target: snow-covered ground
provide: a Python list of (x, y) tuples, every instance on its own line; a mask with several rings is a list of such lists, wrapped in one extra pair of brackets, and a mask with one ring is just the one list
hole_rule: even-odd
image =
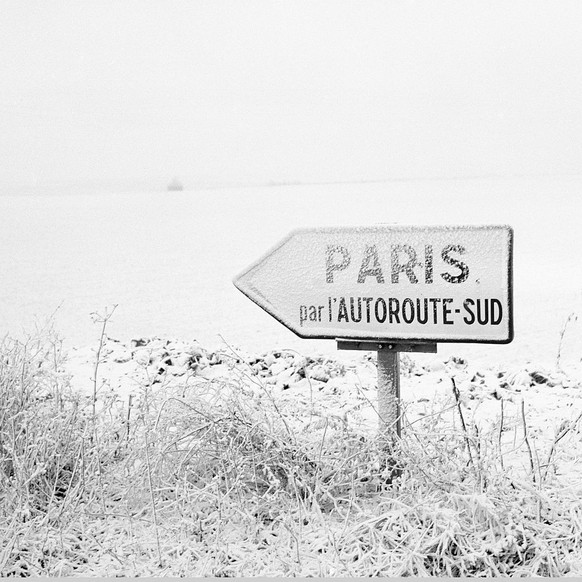
[[(128, 346), (131, 339), (155, 336), (197, 343), (209, 350), (232, 348), (256, 355), (276, 349), (291, 349), (308, 356), (322, 355), (350, 363), (361, 361), (362, 353), (337, 351), (334, 341), (301, 340), (245, 297), (233, 285), (231, 279), (294, 228), (309, 226), (399, 224), (508, 224), (514, 228), (514, 292), (515, 340), (509, 345), (440, 344), (437, 355), (419, 354), (411, 357), (420, 366), (430, 366), (434, 360), (444, 362), (453, 354), (484, 370), (500, 368), (510, 374), (541, 369), (555, 370), (559, 347), (562, 367), (577, 377), (582, 356), (582, 332), (578, 319), (570, 318), (561, 342), (559, 338), (569, 315), (582, 309), (582, 261), (577, 260), (582, 246), (582, 230), (578, 225), (582, 210), (582, 178), (518, 178), (260, 187), (173, 192), (116, 193), (9, 196), (0, 197), (0, 210), (4, 219), (0, 235), (0, 327), (4, 333), (16, 334), (46, 320), (56, 309), (55, 324), (71, 350), (72, 370), (83, 361), (88, 370), (80, 375), (88, 379), (100, 328), (89, 315), (118, 305), (106, 333)], [(411, 386), (403, 386), (403, 400), (414, 399)], [(109, 370), (113, 383), (120, 363)], [(115, 388), (126, 394), (130, 386)]]
[[(378, 183), (231, 188), (200, 191), (0, 196), (3, 227), (0, 231), (0, 332), (16, 335), (55, 312), (56, 326), (70, 346), (80, 347), (96, 342), (100, 328), (91, 321), (90, 313), (119, 305), (109, 328), (109, 334), (122, 340), (155, 335), (194, 339), (211, 348), (227, 344), (248, 350), (291, 348), (307, 353), (337, 354), (334, 341), (300, 340), (235, 289), (231, 279), (294, 228), (309, 226), (400, 224), (510, 224), (514, 229), (514, 291), (515, 341), (503, 346), (456, 344), (439, 346), (439, 355), (460, 355), (475, 361), (524, 365), (528, 362), (548, 364), (555, 362), (561, 330), (569, 314), (582, 308), (582, 262), (577, 258), (582, 247), (582, 229), (578, 228), (582, 210), (582, 177), (522, 178), (462, 180), (409, 181)], [(563, 341), (563, 362), (578, 362), (582, 353), (580, 322), (571, 320)]]
[[(98, 403), (117, 401), (125, 410), (136, 406), (146, 393), (156, 392), (167, 393), (176, 389), (204, 394), (213, 385), (224, 391), (233, 389), (239, 394), (250, 393), (259, 399), (266, 395), (283, 404), (290, 403), (311, 413), (288, 420), (297, 434), (307, 431), (310, 423), (341, 421), (359, 433), (373, 435), (378, 431), (378, 399), (376, 357), (368, 352), (362, 352), (345, 362), (333, 357), (305, 355), (293, 350), (272, 350), (259, 354), (225, 348), (210, 352), (197, 342), (153, 337), (124, 342), (106, 338), (100, 350), (99, 367), (95, 370), (96, 350), (91, 346), (71, 351), (67, 366), (74, 387), (90, 396), (96, 387)], [(569, 433), (578, 434), (582, 405), (582, 366), (569, 366), (567, 371), (557, 367), (546, 368), (540, 365), (513, 366), (474, 364), (461, 358), (429, 355), (423, 363), (403, 353), (400, 366), (401, 402), (405, 431), (424, 418), (435, 414), (451, 427), (459, 427), (458, 404), (471, 431), (476, 430), (483, 434), (500, 434), (497, 454), (503, 457), (505, 465), (527, 472), (529, 459), (525, 446), (524, 422), (541, 471), (560, 430), (567, 428)], [(563, 483), (579, 480), (582, 468), (579, 464), (578, 444), (573, 449), (567, 440), (560, 445), (566, 451), (555, 473)], [(453, 381), (460, 392), (459, 405), (453, 395)]]
[[(521, 399), (526, 401), (529, 423), (547, 445), (563, 421), (573, 420), (580, 411), (582, 338), (579, 320), (567, 316), (580, 313), (582, 305), (582, 264), (578, 259), (582, 238), (578, 223), (582, 210), (582, 178), (528, 178), (265, 187), (175, 192), (2, 197), (0, 203), (5, 220), (0, 258), (4, 278), (0, 293), (0, 320), (5, 332), (16, 333), (37, 316), (40, 322), (57, 308), (56, 325), (69, 347), (69, 367), (75, 386), (90, 392), (100, 327), (88, 314), (118, 305), (106, 333), (117, 340), (106, 342), (98, 383), (125, 402), (145, 385), (184, 381), (184, 367), (193, 346), (211, 353), (241, 353), (247, 362), (278, 350), (294, 350), (298, 357), (319, 358), (329, 366), (345, 365), (346, 373), (330, 378), (324, 393), (332, 399), (323, 406), (331, 414), (343, 415), (346, 409), (357, 408), (360, 421), (375, 430), (377, 423), (374, 409), (376, 373), (372, 357), (362, 352), (337, 351), (335, 341), (301, 340), (245, 297), (232, 285), (232, 278), (294, 228), (307, 226), (399, 224), (510, 224), (514, 230), (514, 293), (515, 339), (510, 345), (440, 344), (437, 354), (411, 354), (415, 372), (402, 375), (402, 402), (412, 420), (451, 395), (451, 377), (456, 379), (469, 414), (486, 425), (499, 420), (501, 399), (506, 403), (505, 414), (514, 415), (518, 427)], [(299, 398), (305, 386), (289, 365), (270, 376), (274, 387), (285, 397)], [(229, 379), (234, 371), (224, 363), (211, 362), (197, 370), (198, 380)], [(153, 338), (146, 347), (132, 346), (131, 340)], [(461, 368), (452, 364), (451, 355), (468, 362)], [(167, 351), (173, 365), (159, 364)], [(361, 389), (369, 390), (365, 403), (361, 403)], [(293, 389), (286, 392), (280, 387), (287, 382)], [(165, 369), (158, 383), (159, 366)], [(310, 370), (314, 382), (318, 372)]]
[[(325, 440), (328, 426), (344, 427), (363, 440), (378, 431), (376, 358), (372, 352), (337, 351), (334, 341), (301, 340), (243, 296), (233, 285), (231, 279), (296, 226), (399, 224), (508, 224), (514, 228), (514, 293), (515, 339), (510, 345), (460, 344), (439, 345), (438, 354), (402, 354), (400, 380), (405, 446), (416, 438), (442, 440), (449, 434), (464, 435), (479, 463), (494, 462), (497, 471), (537, 495), (535, 484), (547, 483), (563, 506), (580, 497), (580, 421), (582, 417), (582, 332), (578, 318), (582, 307), (582, 265), (578, 258), (582, 235), (577, 223), (582, 213), (582, 178), (505, 179), (276, 187), (160, 193), (0, 197), (5, 226), (0, 233), (0, 266), (4, 275), (0, 291), (0, 324), (6, 334), (17, 335), (37, 320), (41, 327), (56, 308), (55, 327), (65, 339), (67, 368), (54, 371), (87, 396), (83, 401), (91, 410), (93, 390), (97, 390), (96, 408), (107, 415), (116, 410), (128, 421), (146, 408), (151, 396), (160, 397), (158, 420), (167, 401), (194, 396), (211, 405), (230, 397), (261, 413), (272, 403), (291, 433)], [(577, 553), (560, 558), (559, 572), (582, 573)], [(108, 315), (117, 304), (101, 344), (102, 318)], [(455, 471), (448, 476), (453, 484), (464, 480)], [(117, 557), (122, 571), (128, 565)]]

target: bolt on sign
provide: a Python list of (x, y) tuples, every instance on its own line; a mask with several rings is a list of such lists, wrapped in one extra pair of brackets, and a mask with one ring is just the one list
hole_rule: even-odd
[(234, 283), (239, 290), (300, 337), (326, 339), (388, 340), (406, 342), (458, 342), (509, 343), (513, 338), (512, 287), (512, 258), (513, 232), (510, 226), (391, 226), (299, 229), (292, 232), (269, 252), (235, 278)]

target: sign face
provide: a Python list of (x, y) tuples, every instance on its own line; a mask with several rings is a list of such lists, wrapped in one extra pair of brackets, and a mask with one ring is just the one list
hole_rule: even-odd
[(271, 315), (302, 338), (334, 339), (338, 338), (446, 342), (508, 343), (513, 340), (512, 269), (513, 230), (508, 226), (395, 226), (302, 229), (293, 231), (268, 253), (233, 280), (236, 287)]

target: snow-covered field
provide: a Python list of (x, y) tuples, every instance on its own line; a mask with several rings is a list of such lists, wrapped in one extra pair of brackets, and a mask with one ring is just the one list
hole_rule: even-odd
[[(308, 226), (398, 224), (510, 224), (514, 229), (514, 291), (515, 341), (507, 346), (439, 345), (439, 354), (458, 354), (485, 362), (526, 363), (550, 363), (555, 360), (560, 332), (569, 313), (579, 311), (582, 305), (582, 262), (578, 257), (582, 244), (582, 229), (578, 228), (582, 210), (582, 178), (515, 178), (507, 179), (441, 180), (355, 184), (253, 187), (175, 192), (158, 192), (0, 196), (3, 227), (0, 232), (0, 332), (15, 334), (43, 321), (56, 310), (56, 325), (71, 346), (81, 347), (97, 341), (98, 331), (89, 314), (119, 305), (108, 332), (121, 340), (153, 335), (195, 339), (212, 348), (225, 342), (250, 351), (289, 347), (305, 352), (336, 353), (335, 342), (300, 340), (234, 289), (231, 279), (294, 228)], [(571, 322), (563, 344), (564, 360), (577, 361), (582, 353), (582, 336), (578, 322)]]
[[(450, 397), (450, 382), (439, 376), (452, 355), (468, 362), (471, 370), (460, 377), (460, 389), (474, 390), (476, 370), (489, 379), (478, 382), (488, 399), (504, 381), (496, 381), (495, 376), (514, 379), (505, 383), (537, 412), (535, 426), (546, 425), (545, 439), (553, 438), (554, 426), (577, 415), (576, 399), (582, 378), (582, 329), (577, 317), (582, 310), (582, 230), (578, 225), (582, 212), (582, 178), (517, 178), (468, 180), (247, 187), (169, 192), (133, 192), (0, 196), (4, 228), (0, 233), (0, 266), (3, 276), (0, 288), (0, 323), (3, 332), (14, 336), (43, 323), (55, 311), (55, 327), (64, 338), (74, 385), (87, 393), (92, 389), (93, 367), (101, 326), (89, 316), (94, 311), (102, 316), (117, 306), (106, 333), (128, 352), (119, 358), (111, 347), (104, 350), (100, 377), (124, 402), (145, 380), (137, 352), (128, 348), (132, 339), (149, 338), (172, 346), (172, 360), (183, 359), (194, 344), (210, 351), (237, 352), (251, 358), (276, 350), (290, 349), (303, 356), (328, 358), (355, 366), (361, 377), (368, 357), (361, 352), (337, 351), (334, 340), (301, 340), (245, 297), (234, 286), (231, 279), (294, 228), (310, 226), (397, 224), (508, 224), (514, 228), (514, 294), (515, 340), (509, 345), (465, 344), (439, 344), (437, 354), (415, 354), (410, 357), (423, 370), (421, 387), (403, 376), (402, 402), (430, 401), (444, 394)], [(334, 412), (350, 405), (345, 377)], [(536, 383), (529, 375), (539, 373), (546, 377), (567, 373), (567, 379)], [(228, 378), (231, 371), (213, 367), (213, 375)], [(370, 426), (377, 426), (370, 409)], [(162, 355), (152, 355), (156, 366)], [(167, 377), (180, 381), (170, 370)]]
[[(577, 227), (582, 212), (581, 177), (255, 187), (196, 191), (2, 196), (0, 202), (3, 219), (0, 252), (0, 324), (3, 333), (19, 337), (54, 313), (54, 327), (65, 338), (66, 368), (58, 363), (58, 343), (22, 352), (5, 342), (4, 374), (25, 378), (21, 358), (32, 357), (29, 380), (40, 394), (25, 390), (28, 406), (40, 410), (26, 421), (49, 442), (67, 408), (60, 408), (68, 381), (81, 392), (81, 409), (73, 408), (76, 445), (65, 416), (63, 454), (71, 455), (72, 474), (60, 470), (39, 510), (12, 496), (22, 532), (32, 518), (44, 540), (40, 554), (34, 533), (7, 532), (6, 572), (22, 574), (155, 575), (349, 575), (475, 572), (582, 573), (582, 552), (576, 524), (580, 514), (580, 420), (582, 413), (582, 333), (577, 316), (582, 309), (582, 230)], [(440, 345), (437, 354), (403, 355), (401, 363), (405, 480), (386, 495), (373, 444), (378, 424), (375, 356), (365, 352), (338, 352), (333, 341), (300, 340), (241, 294), (231, 279), (296, 226), (373, 225), (380, 223), (421, 224), (508, 224), (514, 228), (514, 343), (502, 346), (457, 344)], [(33, 479), (24, 470), (35, 447), (21, 450), (22, 466), (5, 465), (1, 479)], [(13, 387), (28, 383), (7, 381), (1, 394), (8, 406), (19, 406)], [(108, 314), (117, 305), (100, 344), (101, 323), (92, 321), (89, 313)], [(464, 545), (462, 567), (455, 565), (459, 555), (451, 537)], [(85, 473), (99, 476), (95, 483), (85, 485)], [(47, 449), (46, 466), (58, 458)], [(15, 439), (10, 461), (23, 440)]]
[[(362, 352), (337, 351), (334, 340), (301, 340), (245, 297), (234, 286), (231, 279), (296, 227), (312, 226), (397, 224), (508, 224), (514, 228), (514, 298), (515, 340), (509, 345), (465, 344), (439, 344), (437, 355), (415, 354), (412, 359), (428, 369), (456, 355), (482, 370), (500, 370), (508, 374), (555, 370), (560, 349), (560, 367), (576, 378), (580, 377), (582, 350), (582, 328), (576, 317), (582, 310), (582, 230), (578, 225), (582, 212), (582, 178), (523, 178), (467, 180), (247, 187), (169, 192), (115, 192), (10, 196), (0, 197), (0, 210), (4, 218), (0, 256), (3, 281), (0, 291), (0, 321), (3, 332), (15, 335), (45, 321), (55, 311), (55, 325), (69, 349), (69, 367), (78, 386), (88, 391), (100, 327), (90, 316), (93, 311), (103, 315), (117, 305), (106, 333), (127, 346), (132, 339), (157, 337), (179, 342), (194, 342), (208, 350), (235, 350), (255, 356), (277, 349), (292, 349), (305, 356), (324, 356), (350, 363), (362, 361)], [(105, 375), (124, 399), (138, 381), (111, 360)], [(404, 378), (402, 399), (414, 401), (415, 397)], [(450, 387), (428, 379), (433, 395)]]

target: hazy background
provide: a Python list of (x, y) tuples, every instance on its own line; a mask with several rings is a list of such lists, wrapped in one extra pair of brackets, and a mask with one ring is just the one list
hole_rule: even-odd
[[(98, 331), (88, 314), (119, 304), (109, 332), (120, 339), (157, 334), (220, 342), (220, 338), (256, 350), (288, 345), (307, 352), (321, 345), (299, 339), (235, 290), (230, 280), (295, 227), (324, 225), (411, 224), (510, 224), (515, 230), (515, 342), (509, 346), (449, 346), (453, 351), (515, 361), (554, 359), (561, 330), (570, 312), (582, 312), (582, 195), (582, 1), (324, 1), (192, 0), (0, 1), (0, 335), (20, 333), (57, 311), (57, 327), (73, 346), (97, 341)], [(582, 353), (581, 322), (567, 331), (571, 356), (578, 362)], [(174, 175), (184, 183), (184, 192), (165, 192)]]
[(13, 189), (74, 186), (163, 187), (176, 174), (189, 186), (202, 182), (323, 181), (400, 178), (580, 173), (582, 157), (582, 4), (578, 1), (406, 1), (110, 0), (90, 1), (0, 0), (0, 187)]

